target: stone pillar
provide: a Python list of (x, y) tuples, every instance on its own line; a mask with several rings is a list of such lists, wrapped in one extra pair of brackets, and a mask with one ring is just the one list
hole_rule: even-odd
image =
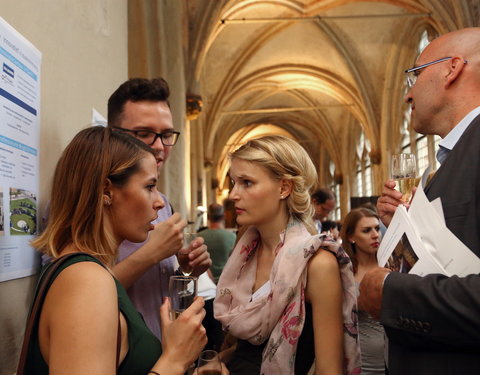
[(203, 182), (205, 178), (204, 167), (203, 162), (204, 158), (203, 145), (203, 132), (201, 128), (201, 121), (196, 121), (202, 110), (203, 104), (201, 96), (194, 94), (187, 94), (186, 99), (186, 111), (187, 117), (190, 127), (190, 176), (191, 180), (190, 185), (191, 189), (190, 194), (190, 219), (197, 221), (201, 219), (198, 216), (197, 207), (204, 204), (203, 194), (204, 190)]
[(187, 205), (190, 201), (189, 173), (190, 147), (185, 101), (186, 93), (185, 85), (183, 40), (184, 34), (184, 1), (156, 0), (132, 0), (128, 2), (129, 8), (129, 76), (150, 78), (163, 77), (168, 83), (170, 87), (170, 103), (175, 129), (182, 133), (169, 158), (160, 172), (158, 188), (166, 194), (175, 211), (187, 215)]
[(174, 127), (182, 133), (162, 172), (161, 181), (165, 192), (175, 210), (183, 215), (187, 214), (189, 206), (190, 182), (189, 173), (190, 167), (189, 163), (190, 155), (189, 125), (186, 118), (186, 96), (184, 66), (183, 33), (183, 24), (184, 10), (182, 1), (160, 0), (158, 4), (158, 17), (161, 22), (158, 26), (160, 30), (160, 42), (162, 66), (162, 74), (169, 84), (171, 92), (170, 97), (170, 103), (172, 111)]

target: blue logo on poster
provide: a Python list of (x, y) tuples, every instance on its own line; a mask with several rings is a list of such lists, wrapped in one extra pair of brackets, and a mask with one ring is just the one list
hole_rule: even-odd
[(13, 78), (14, 78), (14, 70), (9, 66), (5, 63), (3, 63), (3, 72), (4, 72)]

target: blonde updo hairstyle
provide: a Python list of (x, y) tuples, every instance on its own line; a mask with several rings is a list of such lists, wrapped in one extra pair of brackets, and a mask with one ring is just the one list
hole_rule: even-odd
[(229, 155), (231, 160), (236, 158), (254, 163), (262, 167), (275, 179), (284, 179), (292, 182), (292, 190), (289, 196), (285, 200), (289, 215), (295, 219), (304, 223), (308, 229), (312, 234), (316, 232), (312, 219), (314, 211), (311, 202), (311, 195), (310, 191), (317, 181), (317, 175), (315, 167), (309, 156), (303, 147), (293, 140), (284, 136), (272, 135), (251, 140)]

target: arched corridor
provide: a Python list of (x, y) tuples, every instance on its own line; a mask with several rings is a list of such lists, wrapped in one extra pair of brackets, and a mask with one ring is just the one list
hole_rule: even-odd
[[(181, 189), (170, 190), (179, 205), (185, 204), (193, 216), (194, 208), (225, 197), (226, 157), (229, 151), (250, 137), (270, 133), (287, 133), (307, 149), (319, 172), (318, 186), (328, 186), (339, 192), (341, 210), (337, 215), (339, 219), (350, 210), (350, 197), (379, 195), (384, 180), (388, 177), (390, 155), (401, 150), (408, 128), (404, 118), (409, 109), (403, 102), (405, 84), (403, 71), (414, 64), (422, 37), (432, 38), (442, 33), (477, 24), (479, 7), (476, 1), (430, 0), (338, 1), (313, 0), (291, 1), (201, 1), (172, 2), (130, 1), (130, 63), (130, 76), (160, 74), (166, 76), (178, 101), (173, 111), (180, 109), (185, 96), (192, 95), (193, 101), (201, 101), (202, 111), (189, 119), (179, 115), (180, 126), (188, 137), (183, 144), (184, 159), (191, 168), (190, 175), (163, 176), (166, 191), (183, 181), (188, 188), (186, 202), (178, 193)], [(172, 38), (171, 34), (179, 30), (183, 35)], [(433, 147), (429, 148), (428, 160), (433, 158)], [(168, 169), (179, 169), (171, 163)]]

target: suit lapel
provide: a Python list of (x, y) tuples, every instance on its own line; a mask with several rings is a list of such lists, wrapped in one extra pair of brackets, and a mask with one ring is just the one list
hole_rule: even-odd
[(426, 195), (430, 198), (428, 193), (438, 180), (444, 181), (441, 177), (446, 173), (456, 169), (452, 163), (454, 163), (454, 155), (459, 152), (462, 152), (463, 144), (467, 142), (469, 137), (475, 126), (480, 126), (480, 115), (478, 115), (469, 125), (466, 129), (453, 148), (444, 162), (436, 172), (427, 185), (424, 190)]

